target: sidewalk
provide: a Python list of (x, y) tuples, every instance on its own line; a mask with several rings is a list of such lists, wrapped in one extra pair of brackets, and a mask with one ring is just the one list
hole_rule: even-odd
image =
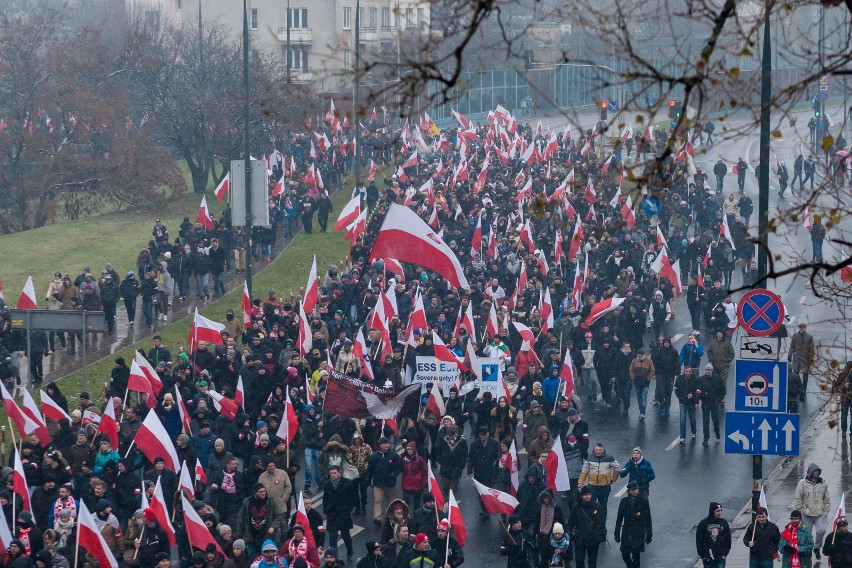
[[(801, 439), (801, 455), (781, 460), (765, 478), (764, 487), (770, 519), (782, 530), (789, 520), (795, 489), (800, 479), (804, 478), (808, 464), (815, 463), (821, 467), (823, 478), (828, 485), (832, 503), (827, 530), (831, 530), (833, 517), (839, 504), (842, 491), (849, 491), (852, 486), (852, 461), (849, 450), (850, 442), (849, 436), (840, 436), (839, 425), (834, 428), (828, 428), (829, 415), (821, 411)], [(730, 523), (733, 536), (732, 550), (727, 559), (727, 568), (748, 568), (748, 549), (743, 543), (746, 528), (751, 520), (751, 508), (749, 502), (737, 514), (734, 520)], [(819, 566), (814, 556), (813, 561), (815, 567)], [(695, 566), (699, 567), (703, 565), (700, 560)], [(823, 565), (827, 566), (827, 561), (823, 558)]]

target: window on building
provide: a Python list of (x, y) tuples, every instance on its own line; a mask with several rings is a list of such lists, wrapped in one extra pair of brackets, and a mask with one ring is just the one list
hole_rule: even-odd
[(258, 9), (252, 7), (250, 14), (250, 26), (252, 30), (258, 30)]
[(395, 27), (399, 28), (400, 26), (400, 21), (401, 15), (400, 10), (396, 9), (394, 11), (394, 23)]
[(369, 10), (369, 28), (375, 29), (377, 25), (377, 8), (371, 7)]
[(413, 27), (414, 25), (414, 12), (413, 8), (406, 8), (405, 19), (406, 17), (406, 26), (409, 27)]
[(159, 10), (149, 10), (145, 12), (145, 26), (149, 31), (153, 32), (159, 29), (160, 21), (160, 14)]
[(291, 29), (303, 29), (308, 28), (308, 10), (305, 8), (291, 8), (288, 14), (288, 24)]
[(381, 24), (382, 28), (389, 28), (391, 24), (390, 11), (390, 7), (383, 7), (381, 14)]
[(178, 10), (182, 10), (182, 0), (176, 0), (176, 9)]
[(365, 8), (364, 9), (363, 7), (358, 9), (357, 18), (357, 24), (359, 28), (364, 28), (365, 26), (365, 16), (364, 12)]
[(351, 7), (343, 7), (343, 30), (347, 30), (351, 29)]
[(424, 8), (417, 7), (417, 25), (422, 29), (425, 25), (426, 24), (425, 19), (425, 12)]
[(344, 68), (350, 68), (351, 64), (351, 52), (349, 49), (345, 49), (343, 53), (343, 64)]
[(291, 70), (305, 72), (309, 72), (309, 50), (296, 48), (289, 51), (287, 61)]

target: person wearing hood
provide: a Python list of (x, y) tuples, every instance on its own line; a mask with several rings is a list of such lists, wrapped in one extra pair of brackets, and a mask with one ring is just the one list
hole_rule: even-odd
[[(268, 539), (276, 540), (280, 528), (285, 521), (284, 512), (268, 494), (265, 486), (261, 483), (255, 483), (251, 489), (250, 495), (243, 500), (237, 515), (236, 534), (242, 537), (246, 544), (247, 555), (251, 557), (261, 551), (262, 545)], [(223, 523), (233, 526), (228, 522), (222, 517)]]
[(534, 544), (538, 554), (538, 559), (536, 564), (537, 568), (548, 568), (553, 552), (549, 547), (552, 533), (556, 532), (557, 524), (563, 537), (567, 538), (563, 529), (565, 519), (561, 506), (556, 504), (553, 493), (548, 489), (539, 493), (537, 498), (538, 510), (538, 518), (533, 528)]
[(528, 529), (534, 526), (538, 519), (540, 506), (538, 498), (545, 489), (544, 481), (539, 474), (540, 469), (532, 465), (526, 472), (523, 481), (521, 481), (517, 492), (518, 505), (515, 510), (515, 514), (519, 515), (523, 523), (524, 527)]
[(412, 510), (420, 505), (423, 489), (426, 485), (427, 477), (427, 465), (423, 457), (418, 454), (416, 442), (410, 441), (405, 444), (405, 450), (401, 457), (402, 469), (402, 475), (401, 484), (403, 492), (403, 498), (408, 505)]
[(724, 568), (726, 557), (730, 554), (732, 540), (729, 524), (722, 516), (723, 507), (718, 502), (710, 502), (708, 515), (698, 523), (696, 531), (696, 546), (697, 552), (703, 563), (704, 568)]
[(607, 503), (614, 482), (620, 477), (620, 466), (615, 458), (606, 453), (603, 443), (597, 443), (590, 456), (584, 462), (578, 483), (580, 487), (588, 483), (594, 499), (600, 503), (605, 523), (607, 515)]
[(353, 527), (351, 514), (353, 506), (354, 496), (352, 481), (342, 478), (342, 466), (331, 464), (328, 471), (329, 479), (325, 483), (323, 488), (324, 494), (323, 500), (326, 519), (326, 529), (329, 539), (329, 543), (333, 545), (337, 543), (339, 533), (347, 549), (347, 560), (350, 561), (353, 555), (352, 537), (350, 531)]
[[(812, 534), (816, 543), (821, 542), (826, 529), (828, 514), (831, 509), (831, 503), (828, 486), (821, 476), (821, 469), (816, 463), (810, 463), (806, 471), (806, 476), (798, 482), (795, 492), (793, 504), (793, 508), (802, 512), (802, 525), (807, 527)], [(814, 551), (818, 560), (821, 556), (818, 548)]]
[(380, 533), (379, 542), (384, 543), (390, 541), (393, 537), (396, 527), (401, 524), (412, 526), (412, 520), (409, 506), (403, 499), (397, 498), (391, 501), (386, 510)]
[(35, 561), (34, 566), (37, 568), (70, 568), (70, 563), (66, 558), (57, 552), (55, 547), (51, 547), (48, 549), (43, 549), (35, 555)]
[[(529, 407), (524, 413), (521, 427), (523, 435), (523, 447), (528, 448), (538, 434), (540, 427), (547, 426), (548, 421), (546, 414), (542, 411), (541, 403), (538, 399), (534, 399), (529, 402)], [(537, 391), (541, 392), (541, 384), (537, 382), (533, 386), (533, 394)]]
[(14, 537), (21, 541), (24, 550), (27, 556), (32, 556), (44, 547), (43, 533), (41, 529), (35, 525), (32, 513), (26, 510), (18, 512)]
[(5, 568), (32, 568), (32, 561), (29, 555), (26, 553), (24, 544), (18, 539), (12, 539), (4, 555), (0, 561), (0, 567)]
[[(358, 471), (358, 476), (354, 481), (358, 491), (358, 498), (355, 504), (355, 513), (360, 516), (366, 514), (367, 494), (367, 488), (366, 473), (370, 456), (372, 455), (372, 448), (364, 442), (364, 438), (360, 431), (357, 431), (352, 434), (352, 442), (349, 447), (346, 457), (346, 461), (353, 466)], [(405, 482), (403, 479), (403, 490), (405, 490)]]
[(538, 427), (535, 438), (527, 447), (528, 459), (528, 463), (532, 464), (538, 461), (539, 456), (544, 453), (549, 452), (553, 445), (554, 440), (550, 435), (550, 430), (548, 426), (543, 425)]
[[(251, 564), (251, 568), (288, 568), (288, 562), (279, 552), (278, 548), (272, 539), (265, 539), (262, 544), (258, 556)], [(246, 551), (247, 557), (250, 557)]]
[(34, 490), (31, 496), (31, 503), (36, 525), (47, 527), (52, 526), (52, 507), (58, 495), (58, 490), (55, 477), (51, 472), (46, 472), (42, 474), (41, 485)]
[(319, 469), (322, 485), (329, 480), (329, 470), (332, 465), (337, 466), (342, 471), (344, 462), (349, 449), (348, 446), (344, 445), (340, 435), (334, 433), (325, 445), (319, 457)]
[(782, 568), (811, 568), (811, 555), (815, 549), (813, 536), (808, 528), (802, 521), (802, 511), (795, 509), (790, 513), (790, 521), (781, 533), (781, 537), (778, 544), (778, 551), (781, 555)]
[(120, 558), (125, 549), (125, 544), (121, 527), (117, 518), (112, 512), (112, 506), (109, 500), (101, 498), (98, 502), (95, 511), (94, 521), (108, 547), (116, 558)]
[(302, 442), (304, 446), (305, 468), (305, 476), (304, 489), (308, 491), (315, 480), (318, 486), (321, 484), (318, 461), (325, 443), (321, 429), (321, 421), (316, 408), (311, 404), (306, 405), (304, 415), (300, 427)]
[(500, 555), (507, 557), (507, 568), (529, 568), (528, 554), (528, 550), (531, 545), (528, 534), (523, 528), (523, 524), (521, 516), (516, 513), (508, 517), (508, 529), (502, 539), (500, 550)]
[(630, 482), (627, 486), (627, 495), (620, 500), (615, 526), (615, 542), (620, 544), (620, 551), (627, 568), (640, 568), (640, 554), (645, 551), (645, 545), (652, 543), (652, 522), (649, 504), (647, 499), (640, 495), (638, 482)]
[(650, 482), (655, 479), (655, 473), (652, 465), (643, 455), (640, 447), (637, 446), (633, 449), (631, 458), (624, 466), (619, 475), (621, 478), (628, 477), (628, 483), (633, 482), (638, 483), (640, 495), (648, 500)]
[(556, 364), (549, 366), (548, 375), (542, 383), (542, 392), (546, 400), (548, 408), (552, 408), (553, 407), (557, 397), (561, 382), (560, 373), (560, 367)]
[[(356, 568), (395, 568), (387, 558), (383, 556), (382, 547), (379, 543), (372, 541), (365, 542), (366, 554), (357, 560)], [(408, 558), (414, 550), (410, 548), (403, 553), (403, 557)], [(425, 565), (417, 568), (427, 568)], [(402, 561), (398, 565), (402, 566)]]

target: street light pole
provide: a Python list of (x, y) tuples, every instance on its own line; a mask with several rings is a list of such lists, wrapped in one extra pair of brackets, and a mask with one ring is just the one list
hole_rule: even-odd
[(243, 24), (243, 78), (244, 96), (243, 109), (244, 131), (244, 149), (246, 220), (245, 225), (247, 244), (247, 252), (245, 260), (245, 279), (248, 290), (249, 297), (252, 298), (252, 269), (251, 265), (253, 250), (251, 172), (250, 147), (250, 140), (249, 85), (249, 25), (248, 0), (243, 0), (243, 9), (244, 13)]
[(361, 164), (359, 158), (359, 154), (361, 149), (360, 122), (358, 115), (359, 101), (360, 79), (359, 71), (360, 67), (360, 0), (356, 0), (355, 25), (354, 37), (355, 43), (355, 58), (354, 71), (355, 75), (353, 99), (353, 121), (355, 129), (355, 149), (353, 158), (355, 163), (355, 185), (357, 189), (361, 184)]
[(286, 31), (286, 47), (287, 53), (286, 62), (287, 82), (290, 83), (291, 79), (291, 63), (292, 59), (291, 44), (291, 24), (292, 16), (290, 8), (290, 0), (287, 0), (287, 8)]
[[(760, 161), (760, 169), (758, 173), (759, 193), (758, 275), (760, 279), (766, 278), (768, 271), (769, 184), (770, 124), (770, 110), (772, 86), (772, 68), (770, 22), (770, 8), (772, 0), (765, 0), (765, 11), (763, 31), (763, 47), (761, 69), (760, 143), (759, 157)], [(763, 473), (762, 469), (763, 461), (761, 455), (754, 455), (752, 471), (752, 511), (758, 511), (760, 494)]]

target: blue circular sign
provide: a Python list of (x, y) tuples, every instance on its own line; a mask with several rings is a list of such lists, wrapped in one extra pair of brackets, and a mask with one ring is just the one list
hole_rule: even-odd
[(783, 324), (785, 313), (783, 304), (779, 296), (767, 289), (756, 289), (745, 294), (738, 305), (737, 314), (739, 323), (747, 334), (757, 336), (765, 336), (770, 335), (779, 329)]

